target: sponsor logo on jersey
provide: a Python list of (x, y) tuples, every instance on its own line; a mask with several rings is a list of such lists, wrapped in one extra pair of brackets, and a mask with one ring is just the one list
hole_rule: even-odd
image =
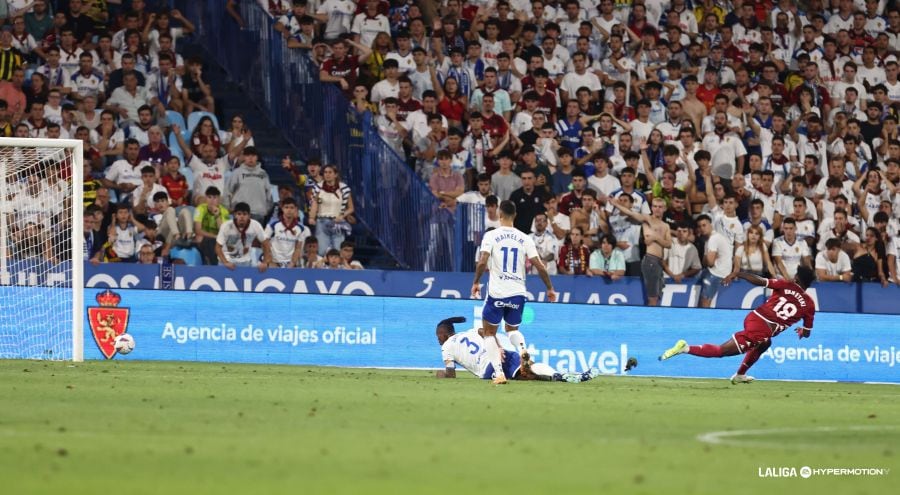
[(110, 359), (116, 354), (115, 343), (116, 336), (126, 334), (130, 308), (118, 307), (122, 296), (108, 289), (98, 294), (95, 298), (99, 306), (87, 308), (90, 328), (96, 344), (106, 359)]

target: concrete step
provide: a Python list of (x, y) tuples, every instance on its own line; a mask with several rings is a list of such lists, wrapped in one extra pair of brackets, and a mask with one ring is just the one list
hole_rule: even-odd
[[(248, 96), (246, 89), (231, 81), (224, 69), (217, 65), (201, 45), (185, 43), (181, 50), (186, 59), (194, 54), (205, 60), (204, 75), (207, 83), (211, 86), (216, 100), (217, 116), (221, 126), (227, 129), (233, 116), (238, 114), (242, 115), (247, 126), (252, 130), (256, 146), (261, 155), (263, 167), (268, 173), (273, 184), (293, 184), (295, 178), (281, 167), (281, 158), (287, 155), (298, 161), (298, 153), (284, 137), (283, 130), (273, 125), (263, 110), (258, 107)], [(399, 269), (398, 263), (364, 225), (358, 224), (353, 229), (352, 238), (356, 244), (355, 255), (365, 267), (371, 269)]]

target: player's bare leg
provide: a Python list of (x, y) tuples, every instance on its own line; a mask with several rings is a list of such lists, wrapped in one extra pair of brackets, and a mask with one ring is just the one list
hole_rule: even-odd
[(731, 377), (732, 384), (747, 383), (754, 381), (753, 377), (746, 374), (747, 372), (764, 353), (768, 350), (771, 345), (771, 340), (767, 340), (767, 341), (753, 348), (747, 352), (742, 363), (738, 369), (736, 374)]
[(494, 370), (494, 376), (492, 380), (493, 384), (507, 384), (507, 379), (503, 370), (500, 348), (496, 337), (497, 331), (499, 325), (482, 320), (482, 328), (484, 340), (484, 345), (487, 356)]

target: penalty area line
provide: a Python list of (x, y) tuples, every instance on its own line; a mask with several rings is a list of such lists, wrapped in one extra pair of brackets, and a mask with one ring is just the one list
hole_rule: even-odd
[(854, 432), (875, 431), (892, 431), (900, 429), (900, 425), (851, 425), (846, 426), (793, 427), (715, 431), (699, 434), (696, 438), (699, 442), (715, 445), (771, 447), (782, 448), (820, 448), (821, 444), (801, 444), (795, 443), (788, 445), (771, 441), (745, 439), (741, 437), (756, 436), (766, 436), (782, 434), (807, 433), (828, 433), (848, 431)]

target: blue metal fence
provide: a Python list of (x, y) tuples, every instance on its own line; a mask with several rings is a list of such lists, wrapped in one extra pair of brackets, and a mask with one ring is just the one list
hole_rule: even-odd
[(457, 207), (455, 218), (455, 227), (453, 248), (454, 252), (453, 256), (456, 261), (455, 271), (474, 271), (483, 234), (485, 230), (485, 206), (478, 204), (468, 204), (460, 203)]
[(240, 1), (243, 28), (226, 12), (224, 0), (187, 2), (185, 14), (197, 25), (199, 40), (235, 82), (243, 86), (249, 96), (284, 133), (285, 138), (306, 158), (321, 157), (324, 163), (336, 163), (341, 170), (343, 179), (352, 189), (358, 217), (403, 267), (415, 270), (448, 271), (471, 271), (474, 264), (472, 241), (468, 233), (477, 227), (469, 219), (483, 222), (483, 217), (468, 211), (456, 216), (441, 207), (427, 186), (380, 137), (369, 113), (357, 114), (336, 86), (318, 82), (318, 68), (303, 50), (288, 49), (284, 41), (273, 29), (274, 22), (255, 0)]

